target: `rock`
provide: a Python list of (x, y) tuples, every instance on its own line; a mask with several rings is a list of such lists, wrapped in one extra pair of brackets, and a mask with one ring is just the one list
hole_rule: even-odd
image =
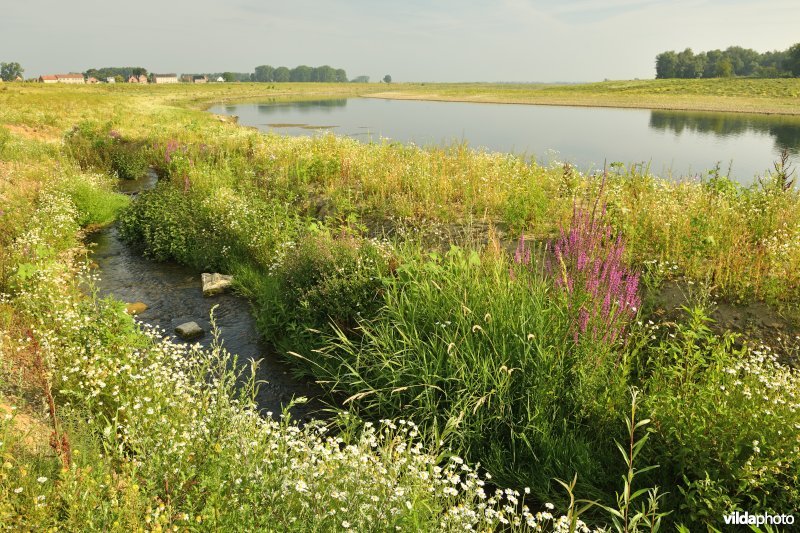
[(127, 304), (125, 310), (127, 314), (133, 315), (137, 315), (143, 312), (148, 309), (148, 306), (142, 302), (135, 302)]
[(221, 293), (230, 287), (233, 281), (233, 276), (216, 273), (211, 274), (207, 273), (202, 273), (202, 280), (203, 294), (205, 297)]
[(196, 322), (192, 321), (191, 322), (187, 322), (180, 325), (175, 328), (175, 331), (178, 336), (184, 340), (192, 340), (200, 337), (204, 335), (204, 331)]

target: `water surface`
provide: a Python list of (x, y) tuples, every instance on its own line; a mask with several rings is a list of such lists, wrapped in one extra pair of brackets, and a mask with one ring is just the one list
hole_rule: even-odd
[(795, 154), (800, 153), (800, 117), (781, 115), (764, 115), (536, 105), (414, 101), (353, 98), (347, 99), (294, 102), (250, 103), (214, 106), (210, 112), (238, 116), (241, 124), (288, 135), (312, 135), (330, 132), (370, 142), (379, 142), (383, 138), (420, 145), (443, 145), (463, 142), (474, 148), (521, 154), (534, 158), (540, 163), (569, 162), (586, 171), (601, 169), (607, 163), (641, 164), (660, 176), (678, 178), (704, 175), (719, 164), (721, 171), (742, 183), (749, 184), (771, 167), (783, 148)]

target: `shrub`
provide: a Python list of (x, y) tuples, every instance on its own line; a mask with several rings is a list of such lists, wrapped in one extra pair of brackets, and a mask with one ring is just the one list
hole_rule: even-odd
[(83, 227), (90, 225), (105, 225), (111, 223), (119, 212), (129, 204), (129, 197), (111, 191), (109, 185), (102, 180), (76, 176), (67, 181), (63, 187), (72, 200), (78, 212), (77, 222)]
[(101, 124), (87, 121), (83, 121), (74, 127), (65, 137), (65, 148), (75, 161), (84, 169), (96, 169), (111, 173), (120, 179), (136, 179), (142, 177), (148, 170), (149, 158), (143, 143), (124, 139), (116, 130), (112, 129), (111, 123)]
[(570, 333), (570, 318), (563, 298), (548, 281), (534, 271), (520, 268), (515, 279), (508, 277), (508, 259), (454, 248), (445, 255), (425, 254), (408, 245), (398, 252), (400, 259), (396, 277), (386, 278), (383, 302), (374, 317), (362, 317), (358, 323), (359, 336), (353, 337), (340, 332), (321, 351), (301, 353), (318, 379), (335, 384), (335, 390), (348, 394), (351, 403), (369, 416), (410, 416), (421, 422), (425, 435), (445, 435), (454, 448), (479, 462), (503, 484), (530, 486), (537, 497), (544, 499), (563, 496), (552, 482), (554, 478), (570, 479), (578, 471), (581, 494), (608, 494), (616, 458), (608, 445), (609, 436), (621, 431), (619, 415), (626, 407), (626, 386), (623, 368), (614, 367), (590, 381), (581, 370), (581, 362), (590, 356), (590, 345), (575, 346)]
[(707, 315), (702, 307), (687, 309), (689, 320), (684, 324), (680, 324), (656, 346), (651, 362), (653, 370), (647, 382), (646, 406), (657, 430), (650, 449), (657, 455), (651, 459), (659, 463), (668, 483), (678, 485), (669, 497), (679, 517), (691, 523), (719, 524), (721, 515), (737, 510), (758, 513), (779, 514), (795, 508), (800, 500), (800, 452), (796, 434), (800, 426), (800, 374), (795, 370), (780, 364), (768, 348), (735, 348), (734, 338), (729, 334), (720, 337), (711, 332)]
[(292, 350), (298, 350), (301, 339), (310, 342), (314, 330), (330, 330), (330, 325), (349, 334), (353, 333), (360, 319), (372, 317), (382, 304), (383, 278), (389, 273), (390, 253), (386, 246), (376, 241), (362, 239), (346, 233), (335, 236), (324, 229), (308, 233), (296, 243), (287, 243), (271, 267), (272, 279), (267, 282), (266, 290), (258, 307), (264, 309), (260, 314), (260, 325), (269, 338)]
[(158, 261), (174, 260), (199, 269), (224, 270), (223, 251), (227, 241), (215, 228), (207, 212), (193, 195), (182, 192), (164, 184), (151, 191), (144, 192), (119, 215), (119, 228), (121, 238), (127, 242), (141, 247), (145, 255)]

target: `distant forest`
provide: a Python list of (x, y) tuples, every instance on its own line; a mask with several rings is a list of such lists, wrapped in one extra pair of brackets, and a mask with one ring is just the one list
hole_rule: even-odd
[(656, 79), (678, 78), (756, 77), (761, 78), (800, 77), (800, 42), (784, 51), (775, 51), (760, 53), (754, 50), (735, 46), (730, 47), (725, 50), (713, 50), (695, 54), (690, 47), (681, 52), (667, 51), (656, 55)]
[(301, 65), (291, 69), (282, 66), (276, 68), (269, 65), (256, 66), (251, 81), (260, 82), (347, 82), (348, 80), (347, 75), (344, 69), (336, 69), (327, 65), (316, 67), (310, 67), (305, 65)]

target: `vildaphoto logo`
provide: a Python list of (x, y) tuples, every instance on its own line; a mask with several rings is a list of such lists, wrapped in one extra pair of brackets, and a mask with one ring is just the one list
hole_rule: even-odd
[(780, 514), (773, 515), (767, 514), (751, 514), (747, 512), (739, 512), (737, 511), (724, 516), (724, 521), (726, 525), (793, 525), (795, 521), (794, 515)]

